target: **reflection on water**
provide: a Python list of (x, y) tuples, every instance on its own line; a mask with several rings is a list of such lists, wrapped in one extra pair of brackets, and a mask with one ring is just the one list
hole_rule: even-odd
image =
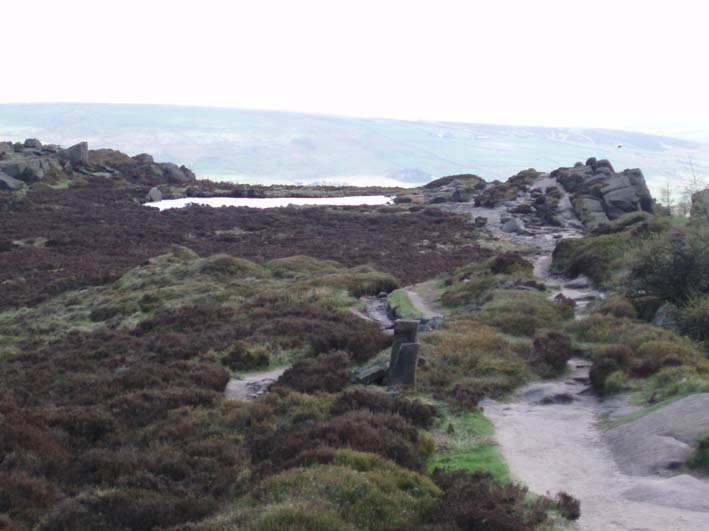
[(216, 207), (229, 206), (259, 208), (270, 208), (283, 207), (291, 205), (299, 206), (308, 205), (320, 206), (324, 205), (345, 206), (368, 205), (381, 205), (390, 204), (392, 199), (390, 196), (375, 195), (371, 196), (330, 197), (324, 198), (240, 198), (218, 197), (172, 199), (146, 203), (147, 206), (155, 207), (161, 210), (173, 208), (181, 208), (191, 204), (195, 204)]

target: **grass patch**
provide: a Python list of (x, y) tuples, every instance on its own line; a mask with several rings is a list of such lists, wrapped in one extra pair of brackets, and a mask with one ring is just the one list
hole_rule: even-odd
[(388, 298), (388, 304), (392, 311), (399, 317), (403, 319), (410, 319), (414, 320), (419, 319), (423, 316), (413, 305), (406, 291), (399, 289), (391, 293)]
[(424, 335), (420, 338), (421, 352), (428, 362), (418, 369), (419, 388), (439, 398), (445, 398), (469, 407), (475, 407), (480, 399), (489, 396), (498, 397), (512, 390), (531, 377), (531, 373), (516, 346), (495, 329), (483, 323), (473, 315), (463, 315), (445, 322), (441, 327), (430, 333)]
[(452, 412), (442, 404), (439, 404), (440, 416), (431, 432), (436, 444), (436, 450), (431, 458), (426, 462), (426, 469), (431, 474), (438, 469), (448, 472), (459, 470), (471, 472), (486, 472), (499, 482), (507, 484), (510, 480), (509, 470), (494, 440), (494, 425), (480, 410), (464, 411), (457, 413)]

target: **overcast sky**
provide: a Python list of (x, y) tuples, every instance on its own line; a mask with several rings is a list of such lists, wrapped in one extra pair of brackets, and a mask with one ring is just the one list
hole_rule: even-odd
[(709, 129), (708, 2), (680, 0), (504, 1), (327, 0), (173, 1), (34, 0), (2, 3), (0, 102), (115, 102), (199, 105), (300, 111), (361, 116), (526, 125), (594, 126), (653, 131)]

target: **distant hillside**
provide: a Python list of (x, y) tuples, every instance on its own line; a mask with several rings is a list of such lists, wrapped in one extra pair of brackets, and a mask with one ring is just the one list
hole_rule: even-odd
[(458, 123), (419, 122), (229, 109), (144, 105), (72, 104), (0, 105), (0, 139), (15, 140), (33, 137), (67, 146), (86, 139), (92, 148), (113, 147), (132, 155), (148, 151), (161, 161), (171, 161), (191, 167), (199, 176), (253, 183), (288, 183), (331, 182), (353, 184), (420, 184), (447, 174), (474, 173), (489, 179), (504, 179), (525, 167), (548, 170), (593, 156), (612, 159), (618, 168), (641, 167), (651, 187), (658, 187), (669, 180), (677, 184), (693, 170), (709, 176), (709, 144), (696, 141), (612, 130), (502, 126)]

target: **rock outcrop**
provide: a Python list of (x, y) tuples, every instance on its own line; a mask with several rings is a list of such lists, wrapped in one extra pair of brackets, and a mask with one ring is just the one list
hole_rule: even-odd
[(633, 475), (669, 474), (681, 466), (690, 456), (693, 450), (692, 446), (701, 436), (709, 431), (709, 417), (706, 412), (709, 408), (709, 393), (702, 393), (688, 396), (642, 417), (606, 431), (606, 436), (621, 471)]
[(594, 228), (630, 212), (641, 210), (652, 212), (653, 202), (642, 172), (638, 169), (627, 169), (617, 174), (609, 161), (590, 158), (584, 163), (578, 162), (573, 167), (556, 169), (550, 175), (557, 180), (572, 197), (572, 202), (578, 216), (588, 228)]
[[(155, 163), (152, 156), (145, 154), (130, 157), (118, 151), (106, 149), (90, 151), (87, 142), (82, 142), (65, 149), (55, 145), (43, 145), (38, 139), (27, 139), (22, 143), (0, 142), (0, 190), (14, 192), (21, 190), (25, 186), (41, 182), (54, 171), (58, 174), (93, 176), (106, 178), (121, 177), (135, 183), (153, 187), (161, 184), (184, 185), (196, 180), (194, 173), (184, 166), (178, 166), (172, 163)], [(152, 201), (158, 195), (152, 190)]]

